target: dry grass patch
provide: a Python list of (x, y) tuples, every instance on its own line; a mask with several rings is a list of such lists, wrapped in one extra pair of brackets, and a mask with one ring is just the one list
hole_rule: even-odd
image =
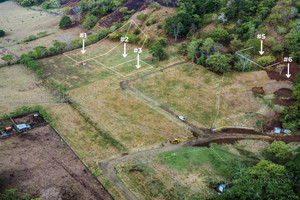
[(103, 130), (109, 131), (112, 136), (120, 142), (127, 148), (130, 150), (148, 148), (152, 146), (156, 146), (163, 142), (165, 142), (174, 137), (185, 137), (191, 134), (172, 122), (166, 119), (155, 111), (150, 108), (124, 91), (118, 88), (118, 82), (114, 83), (114, 84), (100, 80), (88, 85), (69, 91), (70, 97), (78, 103), (83, 111), (90, 116), (92, 120), (98, 124)]
[(148, 96), (152, 98), (176, 113), (180, 115), (184, 115), (188, 120), (197, 124), (198, 126), (210, 128), (213, 122), (216, 111), (215, 112), (216, 96), (216, 90), (222, 77), (219, 76), (207, 71), (201, 66), (189, 64), (185, 64), (174, 68), (169, 69), (161, 73), (157, 73), (134, 82), (133, 86)]
[[(19, 6), (18, 4), (12, 1), (7, 1), (0, 4), (0, 27), (3, 27), (6, 33), (5, 37), (1, 38), (0, 42), (0, 46), (6, 47), (10, 50), (18, 55), (25, 53), (32, 49), (36, 46), (40, 46), (40, 45), (48, 47), (52, 46), (53, 40), (66, 41), (73, 39), (79, 36), (79, 33), (84, 30), (80, 27), (76, 27), (65, 30), (60, 30), (58, 26), (61, 16), (33, 10)], [(31, 35), (35, 35), (35, 37), (38, 33), (46, 31), (49, 35), (33, 41), (26, 43), (22, 43), (27, 36)]]
[[(270, 80), (265, 71), (257, 71), (255, 72), (251, 72), (230, 74), (226, 74), (223, 85), (221, 89), (220, 104), (220, 112), (218, 118), (214, 127), (231, 126), (256, 127), (255, 122), (263, 117), (270, 117), (274, 116), (276, 111), (282, 109), (273, 103), (273, 92), (277, 89), (283, 87), (290, 87), (288, 83), (282, 82), (277, 82), (273, 80)], [(254, 87), (263, 87), (265, 91), (265, 96), (254, 95), (251, 89)]]
[(1, 90), (0, 99), (0, 113), (8, 113), (14, 111), (16, 108), (24, 106), (42, 105), (45, 107), (49, 107), (54, 105), (58, 102), (54, 99), (53, 99), (49, 92), (42, 86), (40, 81), (36, 78), (34, 73), (22, 65), (15, 65), (11, 66), (5, 67), (0, 68), (0, 86)]

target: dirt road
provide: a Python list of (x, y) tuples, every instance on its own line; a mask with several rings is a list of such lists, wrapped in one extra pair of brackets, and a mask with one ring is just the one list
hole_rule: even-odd
[(137, 159), (141, 160), (144, 157), (147, 161), (147, 157), (157, 155), (161, 153), (178, 149), (184, 146), (208, 146), (206, 145), (212, 142), (225, 140), (224, 141), (247, 139), (257, 139), (270, 141), (271, 137), (264, 135), (256, 135), (234, 134), (226, 135), (222, 133), (212, 133), (207, 135), (203, 138), (198, 138), (189, 141), (183, 142), (177, 145), (169, 145), (158, 148), (138, 152), (114, 159), (101, 162), (99, 165), (104, 173), (107, 177), (118, 189), (124, 195), (126, 199), (131, 200), (136, 200), (138, 199), (126, 186), (117, 176), (116, 167), (121, 163), (132, 160)]

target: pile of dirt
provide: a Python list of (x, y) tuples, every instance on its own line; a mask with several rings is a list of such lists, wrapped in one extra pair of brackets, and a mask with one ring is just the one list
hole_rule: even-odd
[(288, 88), (282, 88), (278, 90), (274, 92), (274, 93), (276, 97), (277, 98), (273, 101), (277, 104), (283, 106), (289, 106), (293, 105), (296, 101), (290, 97), (292, 97), (292, 90)]
[(269, 120), (263, 123), (262, 128), (264, 132), (269, 132), (273, 130), (274, 130), (275, 127), (282, 127), (282, 124), (279, 119), (273, 119)]
[(289, 78), (288, 79), (286, 75), (287, 73), (287, 67), (285, 67), (283, 71), (282, 70), (281, 75), (279, 72), (270, 70), (266, 70), (267, 73), (270, 79), (278, 81), (287, 81), (285, 80), (293, 81), (298, 73), (300, 73), (300, 69), (298, 65), (295, 63), (291, 63), (290, 66), (290, 71), (291, 77)]
[(282, 88), (274, 92), (275, 95), (279, 97), (283, 97), (290, 98), (292, 97), (292, 89), (286, 88)]
[(297, 102), (293, 99), (280, 99), (278, 98), (273, 101), (278, 105), (283, 106), (291, 106), (295, 104), (293, 103)]
[(252, 90), (253, 94), (256, 94), (265, 95), (265, 91), (264, 91), (263, 87), (253, 87)]
[(122, 22), (124, 19), (124, 15), (120, 12), (120, 8), (123, 7), (127, 7), (129, 11), (134, 10), (134, 13), (144, 9), (146, 8), (146, 0), (129, 0), (118, 9), (112, 13), (103, 18), (98, 22), (101, 28), (102, 27), (109, 28), (116, 22)]

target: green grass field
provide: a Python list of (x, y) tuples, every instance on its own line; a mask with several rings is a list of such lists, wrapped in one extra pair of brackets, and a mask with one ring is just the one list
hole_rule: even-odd
[[(251, 165), (257, 161), (247, 158), (246, 154), (251, 152), (247, 150), (258, 141), (246, 140), (232, 145), (220, 145), (212, 144), (211, 148), (203, 147), (184, 147), (177, 150), (162, 153), (158, 155), (129, 162), (120, 164), (117, 168), (119, 178), (136, 194), (139, 199), (206, 199), (218, 193), (212, 188), (212, 184), (224, 183), (231, 179), (233, 175), (233, 169), (239, 165)], [(266, 145), (259, 142), (261, 146), (256, 146), (260, 151), (252, 154), (259, 156)]]

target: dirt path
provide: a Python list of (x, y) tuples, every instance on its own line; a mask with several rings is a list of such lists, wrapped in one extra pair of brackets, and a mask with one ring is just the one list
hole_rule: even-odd
[(136, 200), (138, 199), (126, 186), (117, 176), (116, 167), (121, 163), (132, 160), (136, 159), (140, 159), (147, 156), (147, 157), (157, 155), (169, 151), (175, 150), (185, 146), (208, 146), (211, 142), (222, 143), (222, 141), (226, 142), (231, 141), (235, 141), (243, 139), (257, 139), (261, 140), (270, 141), (275, 140), (271, 137), (266, 135), (234, 134), (227, 135), (219, 133), (210, 134), (206, 134), (204, 138), (196, 138), (196, 139), (181, 143), (177, 145), (169, 145), (159, 148), (152, 149), (129, 154), (125, 156), (114, 159), (101, 162), (99, 165), (104, 173), (107, 177), (118, 189), (124, 195), (126, 199), (132, 200)]

